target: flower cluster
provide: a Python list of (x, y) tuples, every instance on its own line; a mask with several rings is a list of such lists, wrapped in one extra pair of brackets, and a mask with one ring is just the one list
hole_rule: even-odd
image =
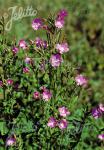
[[(68, 125), (68, 121), (64, 118), (63, 118), (59, 120), (55, 119), (54, 117), (50, 117), (48, 121), (47, 126), (52, 127), (50, 128), (58, 127), (63, 130), (63, 129), (67, 128)], [(59, 107), (58, 112), (59, 110), (59, 115), (62, 117), (68, 117), (66, 116), (70, 115), (70, 113), (66, 107), (62, 106), (63, 107)]]
[(13, 136), (9, 137), (8, 137), (6, 141), (6, 146), (13, 146), (16, 142), (16, 138)]
[(103, 104), (99, 104), (97, 107), (93, 108), (91, 114), (92, 112), (92, 116), (96, 119), (97, 119), (103, 115), (104, 113), (104, 105)]
[(64, 107), (60, 107), (58, 110), (60, 114), (60, 116), (65, 117), (69, 115), (70, 115), (70, 113), (67, 108), (63, 106)]
[(55, 26), (60, 29), (63, 28), (63, 27), (65, 23), (65, 18), (68, 14), (66, 10), (63, 10), (59, 11), (59, 12), (55, 20)]
[(14, 55), (17, 53), (19, 49), (17, 47), (13, 47), (12, 51)]
[(26, 64), (31, 64), (32, 63), (32, 59), (30, 57), (26, 57), (24, 61)]
[(7, 81), (6, 81), (8, 85), (12, 85), (14, 81), (11, 79), (7, 79)]
[[(60, 65), (63, 61), (61, 54), (68, 52), (69, 50), (68, 44), (65, 42), (61, 42), (63, 43), (57, 43), (55, 49), (56, 47), (56, 49), (58, 53), (54, 54), (52, 54), (50, 58), (50, 62), (52, 66), (52, 67), (56, 67), (60, 66)], [(67, 11), (65, 10), (61, 10), (57, 15), (57, 17), (55, 21), (55, 26), (59, 28), (62, 28), (64, 24), (65, 17), (67, 16)], [(33, 20), (32, 25), (32, 26), (34, 30), (39, 30), (37, 29), (43, 28), (43, 20), (39, 18), (37, 18)], [(35, 43), (38, 48), (42, 48), (46, 49), (48, 45), (47, 42), (47, 41), (42, 40), (42, 39), (38, 37), (35, 39)], [(48, 27), (45, 29), (48, 30)], [(58, 25), (59, 24), (61, 25)]]
[(42, 19), (38, 18), (37, 18), (33, 20), (32, 23), (32, 27), (34, 30), (38, 30), (38, 29), (42, 28), (43, 24), (43, 23)]
[(28, 67), (24, 67), (23, 69), (23, 73), (29, 73), (29, 68)]
[(69, 48), (67, 43), (63, 43), (59, 44), (60, 43), (56, 44), (56, 48), (60, 54), (62, 54), (69, 51)]
[(37, 91), (36, 90), (33, 94), (33, 98), (36, 99), (40, 99), (40, 93)]
[(19, 42), (19, 47), (23, 49), (26, 49), (27, 47), (27, 42), (26, 44), (25, 40), (21, 39)]
[(25, 40), (21, 39), (19, 42), (18, 47), (14, 46), (12, 49), (13, 54), (16, 55), (18, 52), (20, 47), (21, 48), (24, 50), (27, 49), (27, 44)]
[(58, 53), (52, 55), (50, 59), (50, 62), (53, 67), (57, 67), (60, 66), (60, 65), (63, 61), (61, 54), (68, 52), (69, 50), (68, 44), (66, 42), (64, 43), (60, 43), (56, 44), (56, 51), (57, 49)]
[(35, 43), (38, 48), (42, 48), (46, 49), (48, 46), (47, 41), (40, 39), (42, 38), (37, 37), (35, 40)]
[(88, 83), (88, 81), (84, 76), (80, 74), (81, 75), (77, 75), (75, 78), (75, 80), (78, 86), (81, 86), (86, 87)]
[(40, 99), (41, 98), (45, 101), (49, 101), (51, 99), (52, 95), (51, 91), (48, 89), (44, 87), (44, 89), (42, 86), (41, 90), (42, 88), (42, 93), (41, 93), (37, 91), (34, 92), (33, 97), (35, 99)]
[(51, 62), (52, 67), (56, 67), (60, 66), (60, 65), (63, 61), (62, 56), (59, 54), (53, 54), (50, 59), (50, 64)]
[[(60, 10), (58, 14), (57, 15), (56, 19), (55, 20), (55, 26), (60, 29), (63, 28), (63, 27), (65, 23), (65, 18), (68, 14), (66, 10)], [(44, 20), (40, 18), (35, 18), (32, 22), (32, 28), (35, 30), (37, 30), (42, 28), (45, 29), (43, 28), (47, 29), (47, 27), (48, 26), (44, 25)]]
[[(13, 85), (14, 81), (11, 79), (7, 79), (6, 81), (6, 85), (9, 86)], [(4, 84), (3, 85), (3, 81), (0, 81), (0, 87), (2, 88)]]
[(99, 134), (98, 136), (98, 140), (99, 139), (103, 141), (104, 141), (104, 134)]

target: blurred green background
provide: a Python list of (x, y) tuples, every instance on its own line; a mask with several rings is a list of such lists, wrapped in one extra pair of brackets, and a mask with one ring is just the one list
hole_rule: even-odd
[(11, 12), (7, 9), (14, 6), (17, 6), (16, 13), (20, 7), (24, 7), (22, 8), (25, 9), (29, 6), (32, 6), (34, 10), (37, 10), (37, 14), (36, 16), (32, 16), (20, 19), (20, 20), (13, 21), (12, 27), (10, 31), (5, 33), (8, 40), (12, 40), (16, 39), (17, 41), (22, 38), (27, 39), (35, 39), (36, 36), (44, 37), (44, 32), (39, 32), (41, 31), (34, 32), (31, 26), (31, 21), (32, 23), (33, 18), (40, 17), (46, 18), (47, 17), (51, 14), (55, 14), (60, 9), (65, 9), (68, 11), (68, 15), (64, 29), (67, 35), (67, 39), (70, 46), (70, 51), (67, 56), (67, 59), (72, 62), (75, 68), (79, 68), (80, 72), (80, 73), (84, 73), (90, 80), (91, 90), (92, 92), (90, 96), (91, 96), (91, 100), (93, 100), (96, 102), (103, 102), (104, 100), (104, 0), (86, 0), (88, 1), (80, 0), (44, 0), (45, 1), (39, 0), (33, 0), (35, 1), (29, 0), (14, 0), (16, 1), (10, 0), (0, 0), (0, 12), (1, 16), (8, 12), (9, 16), (9, 19), (8, 17), (5, 21), (6, 24), (11, 17)]

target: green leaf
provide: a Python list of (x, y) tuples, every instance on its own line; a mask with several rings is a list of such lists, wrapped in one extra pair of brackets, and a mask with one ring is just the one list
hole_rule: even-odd
[(0, 129), (1, 135), (3, 135), (7, 134), (8, 130), (8, 129), (5, 122), (1, 120), (0, 123)]

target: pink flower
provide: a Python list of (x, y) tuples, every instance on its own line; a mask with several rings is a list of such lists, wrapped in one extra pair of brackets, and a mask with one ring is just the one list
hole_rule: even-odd
[(63, 60), (60, 54), (53, 54), (50, 59), (50, 62), (53, 67), (57, 67), (61, 65), (60, 64), (64, 61)]
[(63, 28), (65, 22), (64, 21), (62, 18), (57, 18), (55, 21), (55, 26), (60, 29)]
[(47, 101), (51, 99), (52, 95), (52, 93), (47, 89), (43, 91), (42, 96), (43, 100)]
[(68, 12), (64, 9), (62, 10), (60, 10), (58, 14), (58, 17), (63, 18), (67, 16), (68, 14)]
[(6, 142), (6, 146), (11, 146), (15, 144), (16, 143), (16, 139), (12, 137), (8, 138), (7, 138)]
[(58, 44), (57, 43), (56, 48), (60, 54), (62, 54), (69, 51), (69, 48), (67, 43), (61, 43), (63, 44)]
[(46, 49), (48, 46), (47, 40), (46, 42), (45, 39), (42, 43), (43, 48)]
[(48, 121), (47, 126), (52, 128), (56, 127), (57, 123), (57, 121), (54, 117), (50, 117)]
[(13, 47), (12, 51), (14, 55), (15, 54), (17, 53), (19, 49), (17, 47)]
[(104, 134), (99, 134), (98, 137), (100, 140), (104, 140)]
[(96, 119), (100, 118), (103, 114), (104, 112), (104, 105), (100, 103), (98, 106), (92, 109), (92, 116)]
[(41, 47), (42, 45), (42, 39), (38, 37), (35, 39), (35, 42), (37, 47)]
[(0, 82), (0, 87), (4, 86), (3, 85), (3, 82), (1, 80)]
[(99, 109), (103, 112), (104, 112), (104, 105), (100, 103), (99, 105)]
[(82, 75), (77, 75), (75, 78), (75, 80), (78, 86), (79, 85), (86, 87), (88, 83), (88, 80)]
[(64, 107), (60, 107), (58, 110), (60, 114), (60, 116), (67, 117), (65, 116), (70, 115), (70, 113), (67, 108), (63, 106)]
[(34, 92), (33, 96), (35, 99), (39, 99), (40, 98), (40, 94), (37, 90), (36, 92)]
[(23, 73), (29, 73), (29, 69), (30, 68), (27, 67), (23, 68)]
[(48, 42), (41, 39), (42, 38), (37, 37), (35, 40), (36, 45), (38, 48), (42, 48), (41, 47), (45, 49), (46, 49), (48, 45), (47, 43)]
[(7, 79), (7, 83), (8, 85), (12, 85), (13, 84), (13, 80), (11, 79)]
[(96, 119), (100, 118), (102, 115), (102, 114), (101, 110), (97, 107), (95, 107), (94, 109), (93, 107), (91, 114), (92, 112), (92, 116)]
[(55, 20), (55, 26), (60, 29), (63, 28), (65, 20), (65, 18), (68, 14), (66, 10), (63, 10), (59, 11), (59, 12)]
[(65, 119), (63, 119), (59, 121), (58, 126), (60, 129), (63, 129), (67, 128), (68, 124), (67, 120)]
[(26, 57), (24, 61), (26, 62), (24, 63), (30, 64), (32, 62), (31, 58), (27, 57)]
[(22, 39), (19, 41), (19, 45), (22, 49), (26, 49), (27, 47), (27, 46), (26, 42)]
[(38, 30), (38, 29), (42, 28), (43, 23), (42, 20), (43, 19), (37, 18), (33, 20), (32, 23), (32, 27), (34, 30)]

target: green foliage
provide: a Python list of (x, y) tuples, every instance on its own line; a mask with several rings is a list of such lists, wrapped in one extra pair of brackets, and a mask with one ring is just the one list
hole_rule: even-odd
[[(4, 86), (4, 88), (0, 88), (0, 150), (4, 150), (5, 146), (6, 138), (12, 134), (16, 136), (16, 145), (8, 148), (12, 150), (16, 149), (21, 150), (26, 149), (30, 150), (41, 149), (46, 150), (50, 149), (75, 150), (104, 150), (104, 143), (98, 140), (98, 135), (104, 131), (104, 117), (100, 118), (96, 120), (91, 116), (90, 111), (96, 104), (104, 101), (104, 36), (104, 8), (103, 10), (104, 1), (90, 0), (85, 1), (81, 0), (73, 0), (75, 1), (63, 0), (51, 1), (47, 0), (29, 1), (27, 0), (22, 2), (18, 0), (14, 1), (10, 0), (9, 2), (1, 0), (2, 16), (6, 9), (14, 5), (20, 5), (26, 7), (30, 5), (37, 9), (37, 17), (44, 17), (48, 16), (48, 23), (54, 18), (49, 18), (50, 14), (60, 9), (65, 8), (68, 10), (68, 17), (66, 21), (65, 31), (62, 30), (61, 32), (55, 31), (54, 35), (47, 36), (43, 31), (38, 31), (34, 33), (31, 27), (31, 24), (33, 17), (25, 18), (21, 20), (14, 21), (11, 31), (4, 35), (3, 24), (4, 22), (3, 17), (0, 23), (0, 31), (2, 31), (2, 35), (0, 35), (0, 77), (6, 85), (6, 79), (11, 78), (17, 83), (19, 83), (19, 90), (16, 91), (13, 87)], [(64, 56), (64, 63), (57, 69), (52, 68), (48, 62), (45, 66), (45, 71), (40, 71), (40, 65), (43, 60), (49, 60), (51, 54), (55, 52), (54, 45), (60, 40), (66, 39), (65, 35), (67, 32), (67, 39), (70, 45), (70, 52)], [(57, 108), (60, 106), (66, 106), (71, 111), (71, 115), (67, 117), (69, 123), (68, 128), (63, 131), (61, 131), (57, 128), (50, 129), (47, 125), (49, 117), (54, 115), (57, 119), (59, 116)], [(39, 90), (43, 85), (50, 89), (53, 95), (51, 100), (47, 103), (41, 100), (37, 101), (33, 99), (33, 92)], [(41, 50), (37, 50), (36, 46), (30, 44), (28, 39), (35, 39), (36, 35), (47, 39), (50, 46), (47, 50), (47, 52), (42, 49)], [(19, 43), (14, 40), (14, 36), (17, 41), (22, 38), (26, 39), (30, 49), (24, 52), (21, 48), (15, 57), (13, 56), (11, 48)], [(87, 89), (77, 86), (74, 78), (77, 73), (83, 73), (89, 78), (89, 85)], [(24, 64), (24, 59), (26, 55), (32, 58), (34, 63), (33, 66)], [(27, 74), (23, 74), (23, 66), (29, 67), (31, 73)]]

